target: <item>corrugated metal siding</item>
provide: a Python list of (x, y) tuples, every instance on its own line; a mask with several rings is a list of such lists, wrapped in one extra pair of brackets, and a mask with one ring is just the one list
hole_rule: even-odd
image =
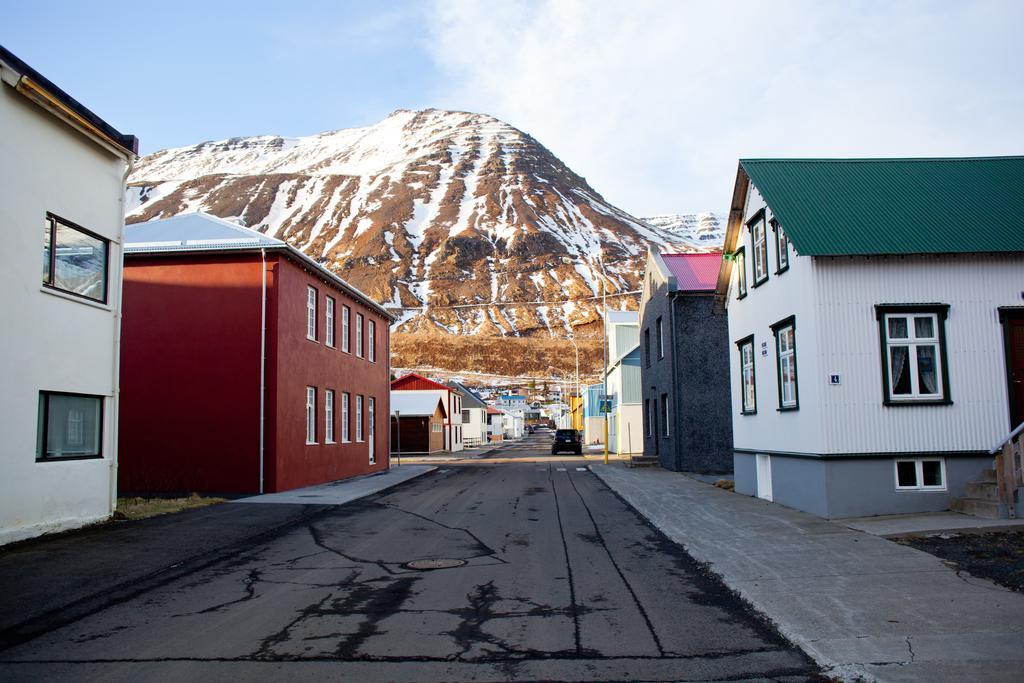
[(621, 402), (624, 404), (638, 404), (642, 402), (642, 393), (641, 370), (639, 363), (623, 363), (621, 367)]
[(599, 402), (600, 396), (603, 392), (603, 383), (591, 385), (587, 385), (585, 392), (585, 417), (597, 417), (601, 416)]
[(963, 159), (781, 159), (741, 160), (741, 165), (777, 216), (800, 253), (811, 255), (904, 254), (1024, 251), (1024, 233), (1019, 224), (1024, 211), (1024, 156)]
[[(926, 257), (815, 259), (815, 287), (820, 293), (818, 316), (822, 330), (821, 356), (824, 373), (841, 373), (841, 386), (824, 386), (823, 393), (826, 453), (988, 450), (1008, 431), (1008, 405), (1002, 332), (996, 309), (1000, 306), (1019, 305), (1024, 277), (1024, 256), (952, 256)], [(874, 305), (880, 303), (926, 303), (932, 302), (950, 305), (946, 332), (952, 406), (920, 406), (886, 407), (882, 404), (881, 353)], [(804, 362), (798, 330), (799, 364)], [(803, 408), (804, 374), (801, 378), (801, 412)]]
[(635, 347), (639, 344), (639, 328), (635, 325), (617, 325), (615, 331), (614, 359), (622, 355)]

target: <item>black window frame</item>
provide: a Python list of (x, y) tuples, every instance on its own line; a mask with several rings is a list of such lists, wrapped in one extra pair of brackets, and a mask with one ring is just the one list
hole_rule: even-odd
[[(39, 392), (40, 409), (42, 423), (38, 425), (36, 461), (38, 463), (104, 459), (104, 448), (106, 396), (73, 392), (41, 390)], [(48, 448), (47, 440), (49, 429), (49, 396), (72, 396), (73, 397), (98, 399), (100, 404), (98, 430), (99, 428), (98, 450), (97, 454), (62, 456), (46, 456)]]
[[(775, 235), (776, 269), (775, 274), (778, 275), (789, 270), (791, 256), (789, 247), (790, 243), (788, 235), (774, 216), (769, 222)], [(780, 233), (784, 236), (785, 244), (784, 249), (780, 240)], [(785, 265), (782, 265), (782, 257), (785, 253)]]
[(661, 404), (660, 406), (662, 423), (661, 438), (671, 438), (669, 405), (669, 393), (661, 393)]
[[(775, 353), (777, 384), (777, 398), (778, 402), (777, 409), (780, 413), (799, 410), (799, 378), (796, 337), (795, 332), (796, 328), (795, 315), (791, 315), (771, 325), (770, 328), (775, 339)], [(781, 350), (778, 332), (791, 326), (793, 330), (793, 356), (794, 390), (795, 405), (790, 406), (783, 406)]]
[[(50, 253), (48, 266), (49, 274), (49, 283), (45, 278), (45, 271), (42, 286), (48, 289), (102, 305), (109, 305), (110, 259), (110, 248), (111, 240), (69, 220), (61, 217), (51, 212), (46, 212), (46, 222), (49, 226), (48, 235)], [(102, 298), (95, 298), (57, 286), (54, 282), (56, 269), (56, 250), (55, 246), (57, 223), (66, 227), (98, 240), (104, 245), (103, 292)]]
[[(945, 406), (953, 404), (949, 381), (946, 326), (950, 305), (940, 303), (899, 304), (875, 304), (876, 319), (878, 324), (883, 403), (887, 407), (938, 405)], [(888, 331), (886, 327), (886, 316), (892, 314), (905, 314), (910, 315), (915, 314), (932, 314), (936, 316), (939, 349), (938, 356), (941, 366), (940, 371), (942, 390), (940, 398), (927, 398), (893, 399), (890, 392), (890, 380), (888, 366)]]
[[(756, 372), (756, 357), (755, 338), (754, 334), (751, 334), (735, 342), (738, 349), (740, 362), (739, 366), (740, 392), (740, 415), (757, 415)], [(748, 344), (751, 346), (752, 358), (752, 380), (754, 403), (752, 410), (747, 410), (745, 404), (745, 396), (743, 380), (743, 347)]]
[[(752, 268), (751, 272), (753, 277), (750, 287), (755, 289), (769, 280), (770, 267), (768, 260), (768, 237), (767, 232), (768, 228), (765, 211), (763, 208), (756, 212), (753, 216), (746, 224), (750, 237), (754, 261), (752, 263)], [(757, 278), (756, 271), (757, 245), (754, 239), (753, 230), (753, 226), (760, 221), (763, 223), (764, 237), (764, 249), (763, 253), (764, 261), (764, 277), (760, 279)]]
[(650, 328), (648, 326), (644, 331), (644, 349), (645, 367), (650, 368), (651, 366), (650, 332)]
[(749, 290), (745, 266), (746, 262), (744, 246), (739, 246), (733, 253), (733, 262), (738, 266), (737, 277), (737, 300), (741, 300), (747, 296)]

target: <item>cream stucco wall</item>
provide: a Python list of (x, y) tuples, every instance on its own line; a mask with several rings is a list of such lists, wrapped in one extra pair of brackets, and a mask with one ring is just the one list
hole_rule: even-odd
[[(2, 261), (6, 284), (3, 307), (5, 320), (0, 335), (0, 490), (0, 544), (106, 519), (111, 514), (115, 497), (116, 471), (116, 359), (119, 331), (124, 161), (25, 98), (6, 82), (0, 84), (0, 237), (4, 246)], [(108, 304), (96, 304), (42, 289), (42, 274), (44, 221), (49, 211), (109, 239)], [(39, 393), (42, 389), (104, 396), (102, 459), (36, 462)]]

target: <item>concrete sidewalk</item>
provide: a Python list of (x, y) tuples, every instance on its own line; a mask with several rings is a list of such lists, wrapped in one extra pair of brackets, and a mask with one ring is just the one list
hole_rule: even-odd
[(233, 500), (232, 503), (261, 504), (337, 505), (344, 504), (379, 492), (433, 471), (436, 467), (424, 465), (403, 465), (392, 467), (384, 472), (276, 493), (259, 495)]
[(679, 474), (659, 469), (628, 469), (620, 465), (591, 465), (591, 470), (651, 522), (724, 579), (725, 583), (777, 624), (781, 632), (818, 661), (830, 675), (847, 680), (916, 681), (1020, 681), (1024, 668), (1024, 596), (982, 579), (959, 575), (932, 555), (772, 503), (722, 490)]

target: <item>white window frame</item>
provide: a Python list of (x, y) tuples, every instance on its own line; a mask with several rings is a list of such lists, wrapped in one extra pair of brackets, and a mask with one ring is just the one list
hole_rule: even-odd
[(317, 300), (318, 294), (316, 289), (311, 286), (307, 286), (307, 339), (313, 341), (317, 341), (316, 331), (317, 313)]
[(767, 234), (765, 220), (763, 213), (750, 224), (751, 240), (753, 256), (753, 283), (755, 287), (768, 279)]
[(368, 432), (370, 437), (369, 450), (369, 464), (376, 464), (376, 457), (375, 440), (376, 436), (375, 432), (376, 428), (375, 411), (375, 397), (367, 397), (368, 425)]
[(341, 348), (343, 352), (350, 353), (350, 317), (351, 313), (349, 305), (342, 305), (342, 343)]
[(341, 434), (343, 443), (350, 443), (350, 394), (347, 392), (342, 392), (342, 427)]
[[(932, 400), (942, 400), (946, 394), (943, 382), (943, 352), (940, 328), (942, 321), (937, 313), (927, 312), (884, 313), (882, 327), (885, 338), (885, 361), (888, 373), (888, 398), (890, 402)], [(921, 393), (918, 365), (918, 349), (929, 346), (934, 348), (936, 392), (930, 393)], [(907, 394), (895, 394), (895, 377), (893, 372), (892, 361), (892, 350), (896, 347), (907, 347), (907, 361), (909, 365), (911, 392)], [(907, 328), (907, 337), (893, 339), (890, 335), (890, 321), (896, 319), (905, 319)], [(932, 321), (933, 333), (931, 337), (917, 337), (916, 318), (927, 318)]]
[[(754, 337), (750, 336), (738, 342), (740, 358), (741, 400), (741, 414), (747, 415), (756, 414), (757, 409), (756, 390), (756, 372), (754, 346)], [(749, 348), (749, 360), (745, 351)], [(748, 380), (748, 369), (749, 371), (749, 383)]]
[(363, 403), (364, 399), (363, 395), (356, 395), (356, 401), (355, 416), (356, 420), (355, 437), (356, 442), (364, 442), (363, 425)]
[[(945, 458), (937, 457), (916, 457), (914, 458), (898, 458), (894, 460), (894, 483), (897, 491), (947, 491), (946, 465)], [(923, 463), (926, 462), (938, 462), (940, 465), (940, 472), (941, 484), (937, 486), (933, 485), (927, 486), (923, 484)], [(899, 462), (913, 462), (915, 465), (915, 485), (911, 486), (901, 486), (899, 482)]]
[(316, 388), (307, 386), (306, 399), (306, 445), (316, 445)]
[(325, 389), (325, 443), (331, 444), (335, 443), (335, 430), (334, 401), (335, 391), (331, 389)]
[(362, 313), (356, 313), (355, 320), (356, 324), (355, 353), (356, 357), (363, 358), (364, 354), (363, 336), (364, 332), (363, 328), (364, 326), (363, 322), (364, 320)]
[[(791, 316), (772, 326), (772, 331), (775, 337), (776, 347), (776, 361), (779, 410), (795, 410), (799, 408), (798, 378), (795, 333), (795, 317)], [(786, 381), (787, 367), (790, 371), (791, 381)], [(789, 336), (787, 348), (787, 332)]]
[(776, 239), (777, 264), (776, 275), (788, 269), (790, 264), (789, 243), (788, 236), (782, 226), (773, 217), (772, 224)]
[(653, 425), (654, 427), (654, 404), (657, 399), (646, 399), (647, 429), (647, 436), (649, 437), (654, 436)]
[(661, 409), (663, 425), (663, 437), (671, 437), (671, 432), (669, 408), (669, 394), (666, 393), (661, 396)]
[(369, 362), (376, 362), (375, 344), (376, 328), (375, 321), (369, 319), (367, 322), (368, 327), (367, 338), (367, 354)]
[(326, 296), (325, 319), (326, 330), (325, 335), (325, 342), (328, 347), (335, 347), (335, 313), (336, 305), (334, 297)]
[(745, 267), (745, 249), (741, 247), (734, 252), (734, 261), (736, 273), (736, 277), (737, 299), (742, 299), (746, 297), (748, 293), (748, 286)]
[(662, 318), (658, 317), (656, 320), (656, 324), (658, 351), (658, 356), (659, 360), (664, 358), (664, 346), (663, 323)]

